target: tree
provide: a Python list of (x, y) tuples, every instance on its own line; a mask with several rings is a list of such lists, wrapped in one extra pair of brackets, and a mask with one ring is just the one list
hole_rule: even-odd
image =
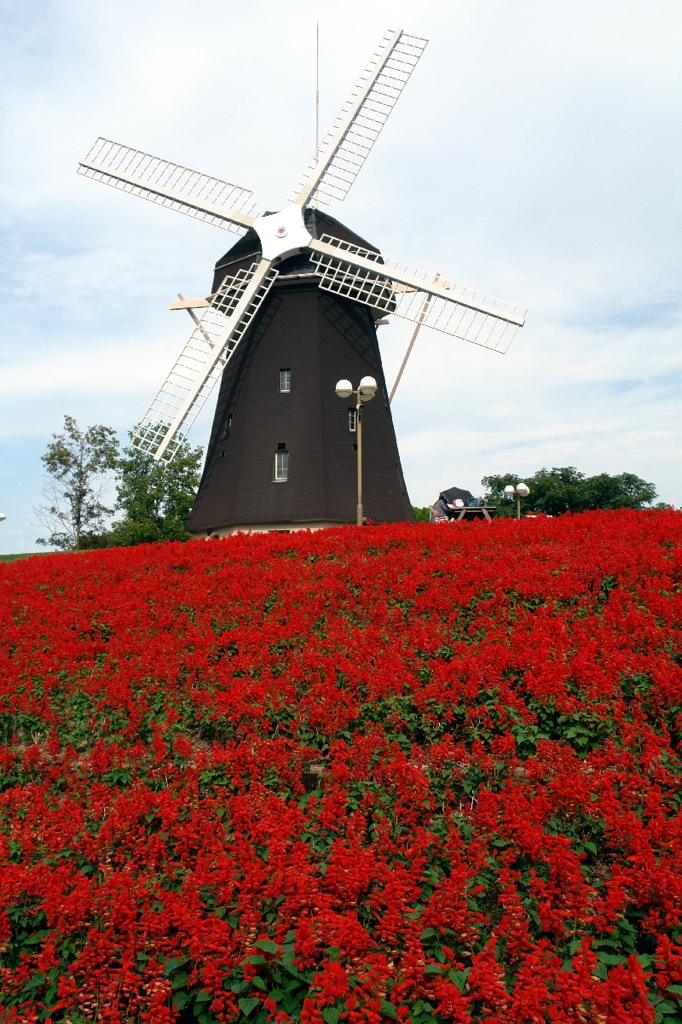
[(113, 524), (109, 533), (109, 543), (126, 546), (165, 540), (186, 540), (193, 536), (185, 530), (185, 523), (191, 511), (198, 487), (203, 449), (199, 446), (193, 449), (185, 441), (179, 448), (172, 462), (168, 464), (155, 461), (150, 455), (130, 446), (126, 447), (117, 465), (117, 493), (116, 510), (124, 512), (124, 518)]
[(639, 509), (650, 507), (657, 495), (655, 485), (647, 482), (632, 473), (622, 473), (614, 476), (604, 473), (589, 477), (572, 467), (554, 468), (550, 470), (543, 468), (530, 477), (522, 478), (515, 474), (493, 475), (484, 477), (481, 482), (486, 489), (486, 502), (497, 506), (497, 516), (511, 516), (516, 514), (516, 501), (511, 501), (504, 496), (504, 487), (509, 484), (516, 485), (524, 478), (530, 489), (529, 497), (520, 499), (522, 515), (532, 511), (553, 515), (587, 510), (624, 508)]
[(116, 467), (119, 443), (112, 428), (100, 425), (93, 426), (82, 432), (73, 416), (64, 415), (64, 434), (52, 434), (53, 440), (41, 458), (51, 479), (42, 492), (49, 503), (33, 509), (42, 526), (51, 532), (48, 538), (38, 538), (37, 543), (51, 546), (64, 550), (75, 550), (103, 545), (102, 532), (106, 518), (112, 511), (103, 504), (102, 500), (111, 483), (108, 473)]

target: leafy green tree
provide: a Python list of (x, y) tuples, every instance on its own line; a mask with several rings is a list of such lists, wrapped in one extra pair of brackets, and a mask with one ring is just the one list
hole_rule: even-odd
[(623, 508), (641, 509), (652, 504), (657, 496), (655, 485), (646, 481), (631, 473), (622, 473), (615, 476), (603, 473), (586, 479), (585, 483), (589, 501), (587, 508)]
[(543, 468), (530, 477), (523, 478), (515, 474), (493, 475), (484, 477), (481, 482), (486, 489), (486, 500), (488, 504), (497, 505), (497, 516), (512, 516), (516, 514), (516, 501), (504, 497), (504, 487), (509, 484), (516, 485), (524, 478), (530, 490), (529, 497), (520, 499), (522, 516), (532, 511), (553, 515), (587, 510), (624, 508), (639, 509), (651, 507), (656, 495), (656, 486), (631, 473), (612, 475), (604, 473), (589, 477), (572, 467), (554, 468), (550, 470)]
[(126, 546), (165, 540), (185, 540), (193, 537), (184, 528), (191, 511), (199, 484), (201, 462), (203, 451), (200, 446), (193, 448), (184, 441), (171, 463), (156, 462), (150, 455), (130, 446), (126, 447), (117, 465), (117, 493), (116, 510), (124, 513), (124, 518), (113, 524), (109, 536), (110, 544)]
[(417, 507), (413, 506), (413, 511), (415, 515), (417, 522), (430, 522), (430, 511), (428, 507)]
[(73, 416), (64, 415), (64, 434), (52, 434), (53, 440), (41, 458), (51, 479), (42, 492), (48, 502), (33, 509), (42, 527), (49, 531), (49, 538), (37, 538), (37, 543), (65, 550), (74, 550), (102, 546), (105, 520), (112, 510), (104, 505), (102, 500), (111, 485), (110, 471), (116, 467), (119, 443), (112, 428), (100, 425), (93, 426), (82, 432)]
[[(517, 483), (521, 482), (522, 478), (512, 473), (486, 476), (480, 480), (485, 490), (484, 497), (487, 505), (495, 506), (497, 510), (496, 515), (500, 517), (516, 515), (516, 497), (512, 501), (504, 496), (504, 486), (511, 485), (516, 486)], [(521, 498), (521, 514), (525, 516), (532, 508), (531, 501), (533, 497), (532, 488), (529, 498)], [(530, 482), (526, 481), (530, 487)]]

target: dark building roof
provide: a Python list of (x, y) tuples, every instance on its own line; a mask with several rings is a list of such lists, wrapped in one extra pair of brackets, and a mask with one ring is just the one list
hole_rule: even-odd
[[(216, 292), (225, 276), (234, 274), (240, 269), (247, 269), (260, 255), (260, 241), (257, 234), (253, 229), (249, 229), (243, 237), (216, 263), (212, 287), (212, 292)], [(379, 252), (378, 248), (353, 232), (328, 214), (308, 207), (303, 213), (307, 229), (315, 239), (327, 234), (375, 252)], [(307, 255), (303, 254), (293, 256), (279, 264), (278, 269), (281, 275), (314, 270)]]

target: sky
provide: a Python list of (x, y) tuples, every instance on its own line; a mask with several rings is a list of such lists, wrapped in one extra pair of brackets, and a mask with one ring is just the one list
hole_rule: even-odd
[[(661, 499), (682, 506), (682, 224), (682, 7), (677, 0), (334, 0), (251, 1), (221, 0), (41, 0), (40, 4), (0, 0), (0, 298), (4, 313), (0, 341), (0, 511), (0, 553), (31, 551), (42, 534), (34, 512), (45, 482), (40, 456), (68, 413), (83, 427), (98, 423), (114, 427), (122, 441), (145, 410), (192, 328), (187, 314), (168, 310), (178, 291), (192, 297), (208, 294), (214, 263), (237, 237), (76, 175), (76, 165), (99, 135), (252, 189), (260, 210), (281, 208), (313, 151), (315, 134), (315, 24), (320, 24), (320, 129), (324, 133), (387, 27), (429, 38), (424, 54), (345, 202), (331, 206), (331, 213), (392, 257), (528, 307), (527, 322), (504, 357), (428, 329), (422, 329), (391, 408), (411, 501), (421, 507), (453, 484), (480, 494), (483, 475), (571, 465), (588, 474), (632, 472), (655, 484)], [(393, 382), (413, 328), (394, 316), (379, 334), (387, 382)], [(189, 438), (205, 445), (212, 417), (209, 403)]]

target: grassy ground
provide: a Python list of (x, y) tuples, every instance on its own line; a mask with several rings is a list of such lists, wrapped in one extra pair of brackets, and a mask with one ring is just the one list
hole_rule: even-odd
[(26, 553), (10, 554), (0, 555), (0, 562), (11, 562), (15, 560), (28, 558), (37, 555), (43, 555), (51, 552), (32, 552), (30, 553)]

